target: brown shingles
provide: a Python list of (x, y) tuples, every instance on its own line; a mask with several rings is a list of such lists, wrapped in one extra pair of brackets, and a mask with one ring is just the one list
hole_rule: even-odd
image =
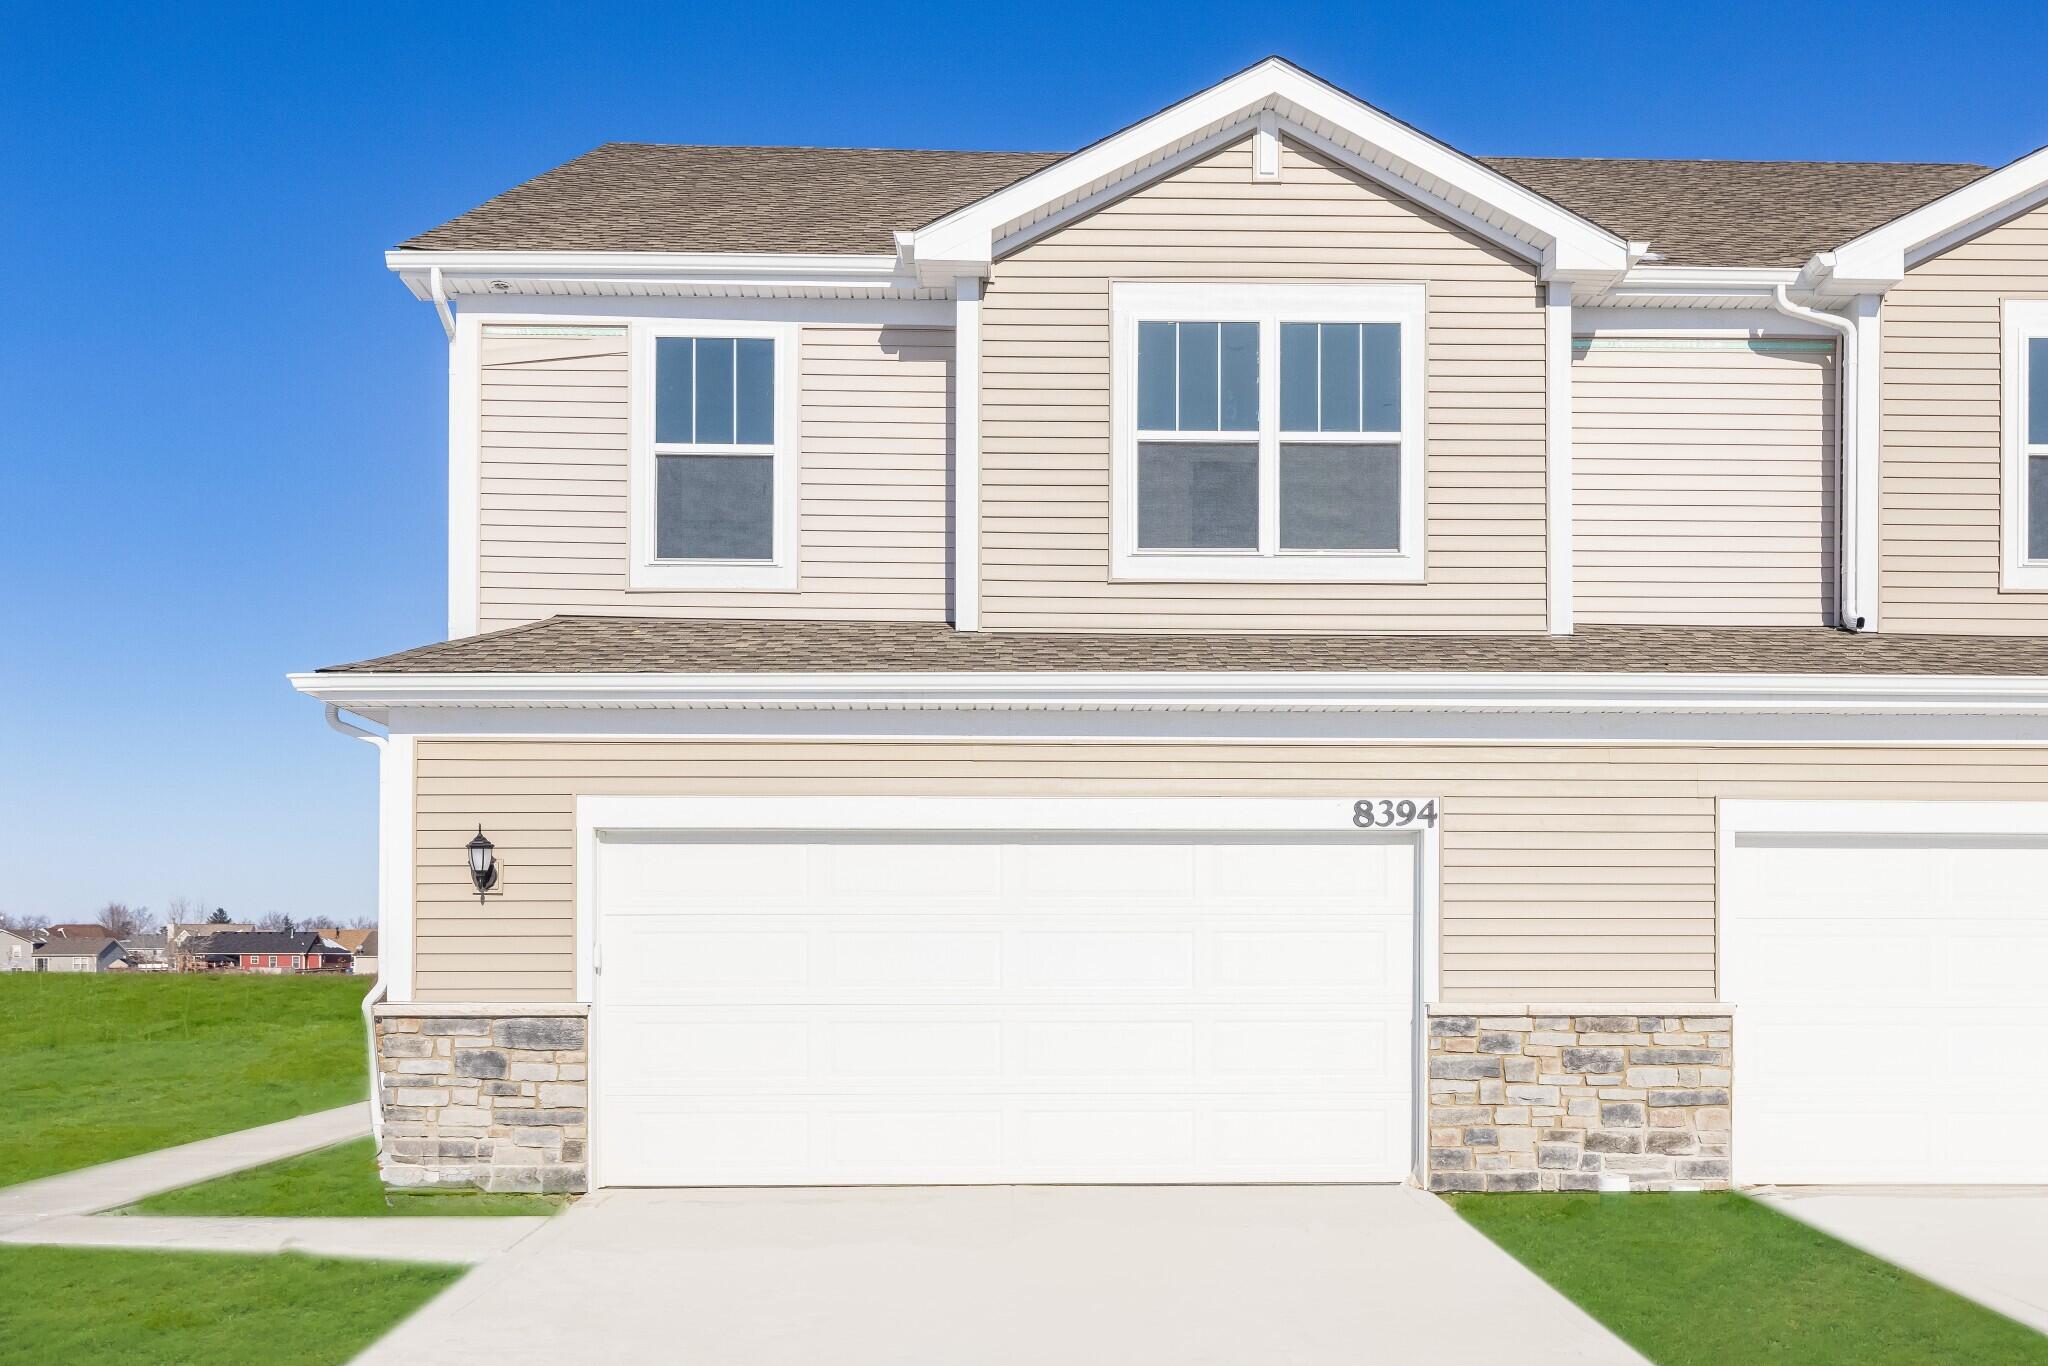
[(941, 623), (714, 620), (565, 616), (324, 670), (330, 673), (612, 673), (1293, 671), (1665, 673), (1755, 673), (2020, 676), (2048, 674), (2048, 637), (1852, 635), (1823, 628), (1581, 627), (1574, 635), (1176, 635), (958, 632)]
[[(414, 250), (509, 250), (850, 253), (891, 253), (894, 231), (912, 229), (994, 192), (1060, 159), (1062, 154), (829, 148), (685, 146), (615, 143), (602, 146), (401, 245)], [(1515, 157), (1483, 159), (1488, 165), (1615, 233), (1650, 242), (1668, 264), (1791, 267), (1977, 178), (1986, 168), (1952, 164), (1769, 162)]]

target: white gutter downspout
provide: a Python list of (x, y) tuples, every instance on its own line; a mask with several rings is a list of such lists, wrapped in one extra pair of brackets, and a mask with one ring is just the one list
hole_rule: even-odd
[[(385, 956), (380, 953), (378, 978), (365, 997), (361, 1007), (366, 1029), (369, 1064), (369, 1100), (374, 1152), (381, 1154), (384, 1122), (379, 1081), (374, 1009), (386, 997), (387, 987), (384, 972)], [(328, 725), (339, 733), (371, 743), (379, 752), (380, 766), (387, 739), (342, 718), (337, 704), (329, 703), (325, 705), (325, 718)]]
[(1792, 303), (1785, 284), (1774, 285), (1770, 305), (1781, 315), (1826, 327), (1841, 337), (1837, 382), (1838, 462), (1837, 529), (1838, 619), (1843, 629), (1854, 633), (1864, 628), (1866, 619), (1855, 610), (1863, 595), (1857, 565), (1863, 531), (1857, 523), (1856, 511), (1861, 505), (1861, 470), (1856, 458), (1858, 437), (1856, 367), (1858, 357), (1856, 324), (1839, 316)]
[(438, 265), (430, 268), (428, 273), (430, 296), (434, 304), (448, 340), (453, 343), (456, 331), (455, 319), (445, 291), (442, 270)]

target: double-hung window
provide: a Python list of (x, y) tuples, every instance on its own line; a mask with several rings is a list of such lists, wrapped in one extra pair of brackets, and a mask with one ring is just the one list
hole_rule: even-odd
[(2003, 384), (2002, 419), (2004, 448), (2001, 506), (2002, 540), (2001, 588), (2017, 591), (2048, 591), (2048, 300), (2006, 300), (2003, 306)]
[(778, 325), (707, 321), (699, 325), (651, 324), (636, 331), (633, 368), (632, 561), (629, 582), (635, 588), (794, 588), (797, 582), (794, 330)]
[(1422, 578), (1422, 399), (1423, 291), (1420, 285), (1119, 284), (1112, 288), (1114, 404), (1112, 572), (1119, 579), (1414, 581)]

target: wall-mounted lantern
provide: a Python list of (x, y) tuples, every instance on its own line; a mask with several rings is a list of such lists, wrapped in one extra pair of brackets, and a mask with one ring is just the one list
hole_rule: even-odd
[(466, 846), (470, 874), (481, 904), (487, 893), (495, 888), (499, 879), (499, 869), (494, 854), (494, 845), (485, 836), (479, 824), (478, 833)]

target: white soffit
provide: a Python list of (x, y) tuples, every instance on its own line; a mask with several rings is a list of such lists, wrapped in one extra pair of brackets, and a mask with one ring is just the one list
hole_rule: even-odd
[(433, 300), (436, 270), (446, 297), (574, 296), (627, 297), (686, 297), (941, 298), (945, 290), (922, 286), (897, 255), (751, 253), (441, 251), (387, 251), (386, 264), (419, 300)]
[(1615, 277), (1628, 267), (1629, 243), (1512, 180), (1278, 58), (1270, 58), (911, 234), (912, 255), (925, 279), (975, 273), (993, 260), (998, 243), (1096, 198), (1127, 191), (1133, 181), (1254, 128), (1262, 112), (1274, 111), (1298, 132), (1418, 198), (1454, 212), (1522, 245), (1525, 255), (1541, 263), (1546, 278)]
[(1899, 282), (1910, 267), (2048, 199), (2048, 148), (2042, 148), (1819, 256), (1807, 268), (1820, 288), (1830, 293), (1846, 294), (1881, 290)]

